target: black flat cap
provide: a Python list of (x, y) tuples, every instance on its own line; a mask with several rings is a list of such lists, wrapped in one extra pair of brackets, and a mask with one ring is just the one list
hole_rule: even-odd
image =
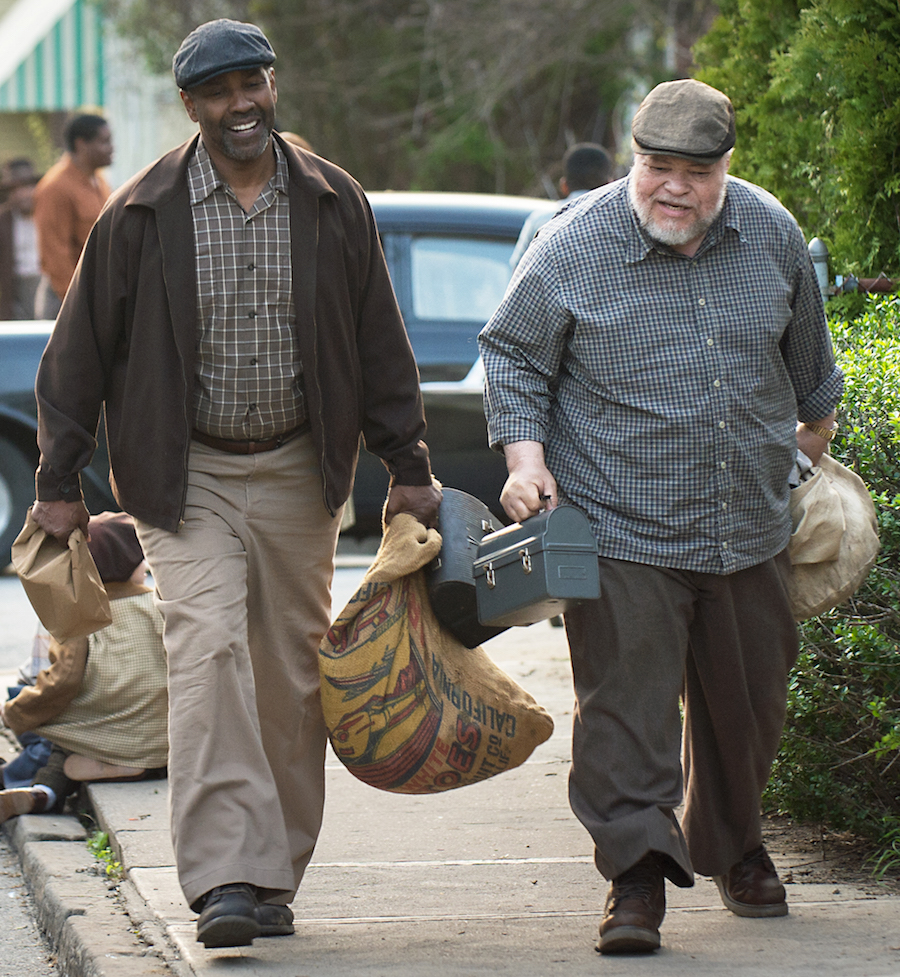
[(632, 124), (632, 134), (635, 144), (634, 151), (639, 154), (667, 155), (713, 163), (735, 145), (735, 113), (731, 102), (725, 94), (710, 86), (690, 78), (658, 84), (644, 99), (635, 114)]
[(226, 72), (272, 65), (276, 56), (267, 38), (257, 26), (228, 19), (218, 19), (199, 26), (185, 38), (173, 59), (173, 71), (176, 83), (180, 89), (190, 89)]

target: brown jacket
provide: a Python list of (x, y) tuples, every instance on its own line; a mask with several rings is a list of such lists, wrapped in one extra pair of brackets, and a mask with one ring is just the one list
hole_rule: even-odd
[[(169, 531), (177, 531), (183, 512), (192, 421), (197, 327), (194, 250), (186, 171), (197, 136), (156, 161), (113, 194), (91, 233), (37, 374), (40, 460), (37, 479), (39, 500), (77, 500), (80, 490), (78, 475), (93, 455), (100, 408), (104, 404), (114, 492), (121, 508), (138, 518)], [(293, 287), (312, 439), (320, 459), (324, 485), (324, 505), (331, 514), (349, 497), (362, 432), (368, 449), (382, 458), (397, 484), (430, 485), (423, 408), (416, 365), (392, 288), (373, 217), (361, 187), (339, 167), (278, 139), (288, 159)]]

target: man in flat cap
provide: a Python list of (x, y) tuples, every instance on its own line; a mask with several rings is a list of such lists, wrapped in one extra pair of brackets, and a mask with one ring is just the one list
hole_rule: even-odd
[(435, 522), (441, 493), (432, 483), (417, 368), (392, 289), (375, 224), (361, 187), (341, 169), (273, 133), (276, 98), (273, 51), (263, 32), (249, 24), (222, 19), (200, 26), (186, 38), (172, 62), (187, 113), (201, 131), (118, 189), (94, 227), (38, 372), (40, 457), (34, 519), (61, 540), (88, 520), (78, 481), (93, 452), (99, 412), (104, 409), (116, 501), (134, 517), (163, 615), (169, 667), (171, 822), (180, 884), (198, 918), (198, 939), (208, 947), (248, 945), (255, 937), (293, 933), (291, 903), (313, 851), (322, 818), (326, 732), (319, 703), (317, 649), (330, 621), (330, 586), (341, 511), (350, 493), (361, 437), (392, 473), (385, 518), (407, 511), (429, 525)]
[[(802, 234), (792, 217), (768, 192), (726, 174), (735, 137), (734, 110), (725, 94), (692, 79), (661, 84), (647, 95), (632, 121), (634, 165), (627, 178), (584, 195), (545, 227), (518, 267), (503, 302), (479, 338), (487, 376), (485, 400), (491, 446), (505, 453), (509, 474), (501, 502), (516, 521), (563, 501), (583, 508), (593, 523), (600, 550), (601, 597), (565, 615), (577, 696), (569, 802), (593, 838), (597, 868), (612, 882), (600, 928), (601, 953), (638, 953), (656, 950), (665, 907), (665, 880), (690, 887), (695, 871), (715, 878), (726, 906), (741, 917), (785, 915), (785, 890), (761, 841), (760, 800), (783, 731), (787, 677), (799, 644), (788, 595), (789, 478), (799, 447), (816, 462), (830, 441), (843, 378), (834, 361), (821, 298)], [(685, 796), (682, 825), (673, 812)]]

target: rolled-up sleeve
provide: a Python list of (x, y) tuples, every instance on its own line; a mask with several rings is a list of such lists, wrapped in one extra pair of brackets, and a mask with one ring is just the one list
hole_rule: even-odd
[(792, 307), (792, 318), (781, 344), (783, 358), (796, 395), (798, 419), (802, 422), (812, 422), (829, 415), (839, 403), (843, 387), (843, 373), (836, 364), (821, 295), (808, 253), (803, 246), (799, 249), (795, 292)]

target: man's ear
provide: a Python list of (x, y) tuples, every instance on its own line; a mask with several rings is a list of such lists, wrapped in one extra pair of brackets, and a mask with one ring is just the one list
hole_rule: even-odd
[(188, 92), (184, 90), (180, 90), (179, 94), (184, 105), (186, 111), (188, 115), (193, 122), (198, 122), (198, 118), (193, 100)]

